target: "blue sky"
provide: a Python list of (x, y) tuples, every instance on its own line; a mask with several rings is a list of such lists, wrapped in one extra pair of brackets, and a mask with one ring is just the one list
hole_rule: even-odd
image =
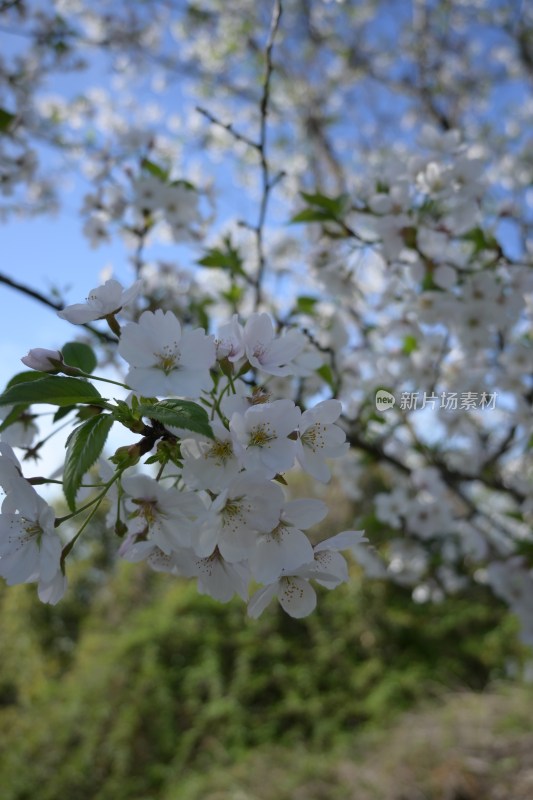
[[(117, 278), (127, 284), (132, 282), (132, 272), (127, 263), (124, 249), (120, 242), (94, 250), (89, 247), (81, 232), (80, 220), (74, 215), (67, 212), (55, 217), (42, 217), (25, 220), (14, 220), (2, 227), (0, 240), (3, 257), (0, 272), (49, 296), (54, 286), (62, 291), (69, 302), (82, 302), (89, 290), (100, 283), (98, 274), (106, 265), (113, 264)], [(53, 349), (76, 337), (79, 333), (79, 328), (59, 319), (54, 312), (37, 301), (0, 283), (0, 333), (1, 339), (0, 382), (3, 386), (11, 376), (25, 368), (19, 360), (32, 347), (43, 347)]]

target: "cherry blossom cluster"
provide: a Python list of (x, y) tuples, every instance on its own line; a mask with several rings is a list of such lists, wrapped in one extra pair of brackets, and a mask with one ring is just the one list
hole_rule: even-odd
[[(84, 174), (83, 230), (92, 246), (107, 242), (118, 232), (129, 246), (150, 312), (119, 332), (119, 353), (128, 365), (127, 385), (135, 392), (122, 414), (101, 406), (102, 429), (110, 412), (133, 429), (162, 430), (134, 410), (159, 376), (157, 397), (182, 396), (202, 403), (209, 413), (214, 439), (165, 423), (163, 438), (143, 437), (158, 459), (171, 452), (180, 480), (170, 488), (170, 460), (156, 485), (198, 495), (206, 514), (236, 478), (257, 473), (277, 492), (281, 465), (297, 463), (318, 480), (326, 480), (331, 467), (346, 496), (359, 502), (379, 526), (380, 557), (359, 544), (353, 551), (368, 574), (411, 586), (416, 600), (436, 599), (476, 581), (486, 583), (517, 612), (530, 638), (533, 510), (531, 446), (532, 351), (531, 340), (533, 224), (531, 137), (531, 8), (487, 1), (446, 4), (441, 13), (398, 14), (394, 30), (384, 22), (385, 6), (372, 0), (350, 3), (284, 0), (281, 35), (276, 38), (268, 108), (269, 148), (258, 154), (259, 93), (265, 72), (252, 31), (264, 31), (265, 7), (240, 0), (148, 5), (117, 2), (104, 10), (84, 0), (55, 0), (48, 10), (37, 0), (24, 0), (5, 9), (5, 28), (11, 44), (0, 57), (0, 215), (55, 208), (66, 165)], [(498, 394), (498, 408), (482, 415), (472, 408), (456, 411), (440, 406), (431, 414), (404, 405), (377, 414), (374, 399), (379, 388), (408, 396)], [(39, 430), (31, 406), (6, 404), (1, 442), (33, 451)], [(111, 284), (70, 315), (77, 322), (96, 320), (130, 301)], [(120, 485), (109, 525), (123, 518), (130, 529), (140, 506), (124, 487), (132, 477), (126, 472), (105, 493), (111, 498)], [(180, 266), (180, 251), (161, 257), (160, 241), (200, 243), (203, 257), (193, 271)], [(82, 90), (69, 96), (47, 91), (47, 76), (76, 70)], [(95, 87), (81, 72), (94, 56), (113, 61), (113, 79)], [(250, 212), (260, 183), (276, 190), (276, 210), (263, 214), (261, 228)], [(44, 371), (65, 368), (61, 351), (33, 353), (26, 365)], [(323, 397), (325, 382), (344, 407), (343, 428), (352, 447), (345, 453), (334, 400), (299, 413)], [(317, 436), (315, 422), (328, 426), (328, 466), (307, 443)], [(215, 541), (214, 526), (194, 536), (201, 553)], [(360, 489), (369, 471), (376, 477), (372, 498)], [(286, 333), (281, 337), (258, 308), (266, 309)], [(216, 214), (216, 232), (208, 231), (207, 205)], [(51, 146), (57, 147), (56, 174), (49, 174)], [(257, 441), (275, 431), (268, 453)], [(270, 179), (260, 175), (260, 162), (269, 163)], [(177, 328), (170, 309), (189, 325)], [(214, 206), (218, 177), (223, 201)], [(121, 541), (127, 558), (130, 532)], [(198, 330), (217, 331), (215, 340)]]
[[(90, 516), (107, 495), (112, 505), (107, 518), (122, 539), (118, 554), (127, 561), (146, 561), (153, 569), (198, 579), (198, 590), (226, 603), (235, 593), (247, 601), (251, 583), (264, 585), (249, 599), (249, 615), (258, 616), (274, 596), (286, 612), (297, 618), (311, 614), (317, 602), (313, 582), (331, 589), (348, 579), (347, 562), (339, 551), (352, 549), (363, 541), (363, 531), (344, 531), (314, 545), (305, 531), (323, 521), (329, 509), (321, 499), (287, 499), (284, 475), (298, 464), (303, 471), (324, 484), (330, 477), (328, 461), (344, 455), (348, 448), (345, 433), (337, 423), (342, 409), (341, 402), (329, 398), (304, 411), (290, 399), (272, 397), (267, 387), (268, 376), (297, 376), (308, 371), (303, 354), (309, 343), (303, 332), (292, 329), (278, 336), (267, 313), (253, 313), (243, 326), (236, 315), (213, 336), (200, 329), (185, 329), (171, 311), (145, 311), (121, 329), (115, 315), (135, 300), (141, 288), (139, 281), (126, 291), (117, 281), (111, 280), (91, 291), (86, 302), (68, 306), (58, 315), (77, 325), (105, 318), (118, 336), (118, 352), (129, 367), (123, 385), (132, 391), (126, 400), (115, 405), (91, 398), (92, 407), (100, 405), (101, 415), (88, 422), (96, 437), (98, 422), (121, 421), (128, 429), (144, 434), (140, 442), (119, 449), (112, 459), (116, 470), (99, 485), (97, 499), (74, 509), (69, 520), (93, 506)], [(65, 561), (74, 541), (63, 546), (53, 511), (25, 478), (10, 446), (3, 441), (0, 453), (0, 481), (5, 493), (0, 520), (0, 574), (10, 583), (37, 582), (40, 599), (55, 604), (66, 589)], [(63, 373), (85, 384), (88, 377), (64, 362), (62, 352), (36, 348), (23, 359), (25, 365), (45, 375)], [(178, 415), (161, 422), (160, 412), (174, 399), (186, 401), (196, 423)], [(153, 452), (148, 462), (159, 464), (157, 477), (136, 469), (140, 456)], [(75, 467), (75, 451), (65, 466), (64, 487), (68, 499), (67, 476)], [(75, 502), (82, 485), (82, 479), (73, 488)]]

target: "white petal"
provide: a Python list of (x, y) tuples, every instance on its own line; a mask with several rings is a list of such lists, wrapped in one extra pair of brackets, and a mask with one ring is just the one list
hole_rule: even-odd
[(327, 516), (328, 510), (328, 506), (321, 500), (310, 498), (302, 498), (285, 503), (281, 517), (300, 529), (305, 530), (314, 525), (320, 522)]
[(281, 606), (289, 615), (295, 618), (302, 618), (308, 616), (315, 609), (317, 600), (315, 591), (308, 581), (301, 578), (291, 576), (282, 578), (279, 582), (278, 597)]
[(254, 618), (258, 618), (271, 601), (276, 594), (278, 589), (278, 583), (276, 582), (259, 590), (253, 595), (249, 602), (247, 612), (250, 617)]
[(65, 594), (67, 587), (67, 579), (60, 569), (50, 582), (39, 581), (38, 588), (38, 595), (41, 602), (55, 605)]
[(337, 551), (349, 549), (366, 541), (368, 541), (364, 535), (366, 531), (362, 530), (363, 531), (344, 531), (334, 536), (319, 543), (314, 548), (315, 552), (319, 552), (325, 550), (330, 550)]
[(313, 560), (313, 549), (305, 534), (295, 529), (286, 529), (281, 527), (275, 533), (261, 536), (258, 540), (254, 551), (249, 558), (250, 568), (255, 579), (263, 583), (270, 583), (279, 578), (283, 571), (290, 574), (300, 566)]

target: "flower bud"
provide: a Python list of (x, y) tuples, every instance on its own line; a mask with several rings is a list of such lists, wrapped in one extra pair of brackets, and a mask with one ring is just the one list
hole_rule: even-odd
[(56, 350), (51, 350), (40, 348), (30, 349), (28, 354), (21, 359), (22, 363), (31, 369), (44, 372), (57, 373), (62, 371), (63, 359), (61, 352)]
[(118, 466), (122, 469), (132, 466), (138, 463), (141, 453), (138, 443), (130, 446), (122, 446), (118, 448), (113, 456), (110, 456), (109, 460)]

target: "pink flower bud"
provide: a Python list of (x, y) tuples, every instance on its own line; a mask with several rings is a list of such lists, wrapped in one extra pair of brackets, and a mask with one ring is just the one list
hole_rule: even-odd
[(58, 367), (58, 363), (63, 361), (62, 355), (60, 351), (40, 348), (30, 349), (28, 354), (21, 359), (22, 363), (31, 369), (46, 372), (56, 373), (62, 371)]

